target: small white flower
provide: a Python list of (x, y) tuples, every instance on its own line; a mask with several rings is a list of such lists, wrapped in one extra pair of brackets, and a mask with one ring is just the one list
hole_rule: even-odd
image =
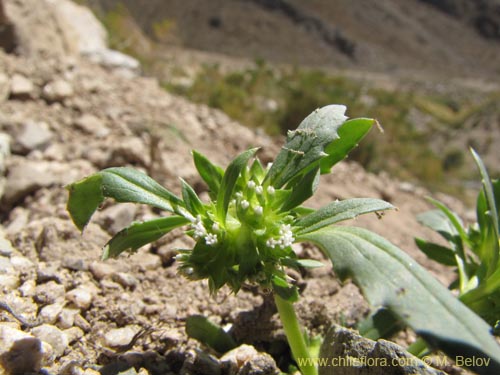
[(207, 233), (205, 228), (201, 220), (201, 217), (202, 216), (198, 215), (195, 220), (193, 224), (191, 224), (191, 225), (194, 230), (194, 236), (195, 238), (199, 238), (203, 237)]
[(271, 195), (275, 194), (275, 188), (272, 186), (268, 186), (267, 191), (268, 194)]
[(235, 193), (236, 198), (240, 199), (244, 196), (243, 195), (241, 191), (239, 191)]
[(243, 209), (247, 209), (250, 205), (250, 204), (247, 200), (243, 200), (242, 202), (241, 200), (241, 206)]
[(216, 222), (214, 222), (212, 226), (212, 231), (214, 232), (218, 232), (220, 228), (218, 223)]
[(259, 187), (258, 185), (255, 189), (256, 194), (261, 195), (263, 192), (263, 187), (259, 185)]
[(258, 215), (262, 215), (263, 213), (263, 207), (259, 205), (260, 206), (255, 207), (254, 210), (255, 214)]
[(205, 236), (205, 241), (207, 245), (211, 246), (217, 244), (218, 240), (217, 235), (215, 234), (210, 233)]
[(293, 232), (291, 230), (291, 226), (288, 224), (284, 224), (279, 228), (279, 233), (280, 237), (278, 238), (279, 239), (271, 238), (266, 241), (266, 246), (271, 247), (269, 248), (274, 248), (278, 246), (282, 249), (284, 249), (292, 245), (295, 239), (293, 236)]
[(275, 238), (271, 238), (266, 241), (266, 246), (270, 248), (273, 248), (274, 250), (275, 247), (278, 243), (279, 242), (274, 239)]
[(254, 189), (256, 187), (256, 183), (254, 181), (250, 180), (249, 182), (248, 180), (247, 187), (250, 189)]

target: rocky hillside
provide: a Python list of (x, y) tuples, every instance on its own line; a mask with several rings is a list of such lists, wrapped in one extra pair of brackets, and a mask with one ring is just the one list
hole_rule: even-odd
[(132, 16), (145, 34), (161, 43), (234, 56), (300, 65), (326, 66), (332, 68), (348, 68), (391, 73), (412, 74), (417, 71), (440, 76), (468, 76), (497, 79), (500, 60), (500, 36), (499, 5), (498, 0), (466, 1), (409, 0), (405, 1), (393, 0), (379, 1), (361, 0), (357, 1), (299, 0), (213, 0), (209, 2), (201, 0), (151, 0), (144, 2), (129, 0), (81, 0), (93, 7), (100, 15), (114, 17), (125, 12)]
[[(210, 298), (205, 283), (191, 283), (176, 276), (175, 250), (191, 245), (176, 232), (131, 256), (105, 262), (99, 260), (101, 247), (111, 235), (132, 221), (158, 216), (157, 212), (139, 206), (105, 204), (82, 236), (71, 222), (65, 209), (67, 194), (63, 185), (106, 167), (128, 165), (145, 171), (175, 192), (179, 191), (179, 177), (185, 178), (201, 195), (206, 191), (191, 162), (190, 151), (195, 148), (224, 166), (237, 153), (251, 146), (262, 146), (259, 156), (266, 162), (275, 154), (282, 140), (259, 135), (231, 120), (222, 113), (171, 95), (162, 90), (155, 79), (140, 77), (132, 60), (107, 49), (98, 25), (87, 10), (65, 0), (4, 0), (10, 24), (16, 26), (18, 55), (0, 53), (0, 236), (0, 366), (2, 373), (41, 373), (80, 374), (118, 373), (127, 370), (132, 374), (221, 374), (229, 368), (236, 374), (269, 374), (277, 372), (277, 365), (287, 354), (282, 332), (268, 297), (248, 287), (236, 296), (227, 293)], [(389, 200), (400, 208), (380, 220), (373, 216), (356, 222), (385, 236), (424, 262), (413, 245), (413, 236), (432, 237), (415, 221), (415, 215), (427, 209), (426, 191), (382, 175), (368, 174), (356, 163), (342, 162), (324, 181), (317, 198), (309, 204), (314, 207), (336, 199), (362, 196), (379, 197)], [(353, 284), (340, 285), (326, 267), (294, 275), (305, 292), (298, 306), (299, 315), (312, 332), (323, 333), (332, 319), (352, 325), (368, 311)], [(242, 345), (231, 355), (220, 358), (187, 336), (184, 329), (186, 315), (203, 314), (218, 323), (229, 326), (238, 343), (256, 346)], [(295, 248), (300, 255), (325, 261), (318, 251), (306, 244)], [(444, 283), (451, 276), (430, 264)], [(460, 206), (446, 197), (440, 197), (459, 210)], [(78, 25), (89, 26), (82, 35)], [(9, 309), (23, 319), (18, 322)], [(273, 355), (259, 353), (266, 350)]]

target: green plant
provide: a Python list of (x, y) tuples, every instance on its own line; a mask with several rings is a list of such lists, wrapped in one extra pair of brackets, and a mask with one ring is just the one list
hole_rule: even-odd
[[(182, 198), (175, 195), (144, 174), (129, 168), (109, 168), (68, 186), (69, 198), (67, 207), (76, 226), (82, 230), (105, 198), (113, 198), (119, 202), (143, 203), (170, 212), (170, 216), (134, 224), (116, 234), (104, 248), (103, 259), (114, 257), (127, 250), (133, 251), (159, 238), (175, 228), (185, 226), (187, 234), (197, 241), (193, 249), (179, 251), (180, 272), (191, 280), (207, 279), (212, 294), (226, 284), (236, 293), (244, 283), (254, 283), (272, 292), (294, 359), (312, 358), (317, 352), (318, 344), (303, 334), (292, 304), (299, 298), (298, 290), (286, 272), (286, 268), (313, 267), (322, 265), (316, 261), (298, 258), (290, 246), (295, 242), (310, 241), (318, 245), (332, 261), (335, 270), (342, 279), (349, 277), (355, 281), (373, 307), (389, 310), (397, 317), (431, 342), (451, 355), (464, 352), (459, 343), (475, 349), (477, 353), (494, 359), (493, 366), (499, 366), (500, 350), (489, 334), (489, 326), (457, 300), (422, 268), (395, 246), (371, 232), (359, 228), (332, 225), (362, 214), (393, 209), (393, 205), (377, 199), (357, 198), (333, 202), (318, 210), (302, 207), (303, 203), (316, 192), (321, 174), (330, 172), (332, 166), (344, 158), (370, 130), (375, 121), (370, 119), (346, 119), (344, 106), (332, 105), (316, 110), (305, 119), (296, 130), (288, 133), (287, 140), (271, 166), (264, 167), (255, 156), (258, 149), (250, 149), (237, 156), (224, 171), (198, 152), (193, 151), (194, 165), (209, 188), (210, 202), (202, 202), (191, 186), (182, 180)], [(218, 335), (224, 338), (223, 347), (231, 346), (231, 342), (215, 326), (207, 326), (199, 337)], [(311, 362), (297, 361), (303, 374), (317, 374), (317, 370)], [(197, 319), (190, 326), (204, 325), (203, 320)]]
[(456, 266), (458, 278), (449, 287), (458, 291), (459, 299), (491, 324), (497, 324), (500, 320), (500, 241), (499, 236), (500, 181), (490, 179), (484, 164), (478, 154), (472, 149), (472, 153), (482, 178), (482, 187), (477, 198), (476, 208), (477, 222), (467, 227), (463, 223), (458, 216), (442, 203), (432, 199), (430, 200), (438, 209), (419, 215), (418, 219), (421, 223), (436, 231), (448, 241), (449, 246), (447, 247), (418, 238), (416, 240), (418, 247), (430, 258), (447, 266)]

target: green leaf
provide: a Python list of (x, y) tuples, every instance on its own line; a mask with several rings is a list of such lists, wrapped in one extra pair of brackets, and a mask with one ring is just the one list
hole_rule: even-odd
[(196, 216), (204, 212), (204, 206), (203, 204), (194, 190), (186, 181), (181, 178), (182, 190), (182, 194), (183, 200), (188, 211), (194, 216)]
[(119, 202), (123, 202), (142, 203), (172, 212), (183, 214), (183, 201), (163, 187), (150, 177), (139, 171), (129, 168), (109, 168), (67, 186), (69, 193), (67, 208), (76, 226), (81, 230), (85, 227), (94, 212), (106, 197), (112, 198)]
[(340, 105), (331, 105), (318, 109), (305, 118), (296, 130), (288, 132), (286, 144), (282, 147), (266, 177), (265, 181), (276, 188), (280, 188), (293, 178), (307, 169), (315, 167), (319, 161), (327, 155), (324, 150), (332, 141), (339, 138), (337, 131), (347, 118), (344, 114), (347, 107)]
[(184, 207), (182, 200), (166, 189), (153, 179), (142, 172), (130, 168), (120, 167), (106, 169), (100, 172), (102, 179), (102, 186), (103, 194), (107, 197), (113, 198), (118, 202), (128, 202), (145, 204), (172, 212), (176, 212), (177, 207)]
[(310, 259), (302, 259), (284, 258), (281, 263), (285, 266), (298, 269), (296, 268), (300, 267), (309, 268), (317, 268), (322, 267), (325, 265), (321, 262), (316, 260)]
[(497, 201), (500, 200), (500, 185), (497, 183), (493, 184), (489, 176), (486, 168), (483, 162), (477, 153), (472, 148), (471, 151), (476, 162), (482, 178), (483, 191), (484, 197), (482, 201), (477, 203), (482, 205), (483, 215), (478, 219), (482, 221), (481, 231), (483, 236), (483, 240), (487, 245), (482, 250), (481, 258), (486, 264), (489, 274), (495, 271), (498, 265), (500, 254), (499, 214), (497, 206)]
[(317, 268), (326, 266), (321, 262), (316, 260), (310, 259), (297, 259), (296, 262), (299, 266), (306, 268)]
[(117, 233), (105, 246), (102, 258), (107, 259), (111, 257), (116, 257), (124, 251), (129, 250), (134, 251), (147, 244), (157, 240), (175, 228), (189, 223), (190, 221), (184, 217), (180, 216), (170, 216), (139, 223), (135, 223)]
[(308, 199), (314, 194), (317, 189), (319, 184), (319, 180), (320, 176), (318, 168), (316, 168), (306, 174), (294, 185), (290, 194), (287, 199), (284, 203), (282, 207), (282, 211), (288, 211), (298, 206)]
[(290, 284), (283, 278), (277, 275), (273, 275), (272, 280), (273, 289), (276, 294), (284, 300), (291, 303), (298, 301), (299, 297), (298, 291), (296, 286)]
[(376, 234), (360, 228), (335, 226), (304, 234), (298, 237), (298, 241), (310, 241), (318, 245), (331, 260), (336, 274), (343, 280), (350, 278), (357, 284), (370, 304), (377, 308), (386, 308), (411, 327), (417, 334), (422, 333), (427, 338), (436, 338), (440, 348), (452, 358), (465, 353), (457, 343), (469, 346), (494, 360), (497, 366), (500, 364), (500, 347), (490, 334), (491, 327), (459, 301), (442, 285), (437, 281), (423, 268), (401, 250)]
[(67, 209), (75, 225), (82, 231), (88, 223), (91, 217), (105, 198), (102, 191), (102, 176), (99, 174), (95, 174), (91, 176), (79, 181), (66, 186), (66, 188), (69, 192), (69, 196), (67, 204)]
[[(463, 223), (456, 213), (452, 211), (442, 203), (432, 198), (427, 199), (440, 210), (441, 210), (446, 217), (454, 228), (460, 237), (463, 243), (470, 244), (468, 236), (464, 228)], [(463, 247), (459, 248), (463, 250)], [(461, 257), (464, 258), (464, 256)]]
[(324, 151), (329, 155), (320, 161), (321, 169), (321, 174), (329, 173), (332, 167), (337, 163), (347, 157), (348, 153), (358, 145), (358, 144), (371, 129), (375, 122), (373, 119), (361, 118), (347, 120), (338, 130), (338, 134), (340, 138), (335, 140), (328, 145)]
[(224, 173), (224, 177), (223, 177), (217, 198), (217, 215), (221, 223), (225, 222), (228, 207), (238, 178), (243, 169), (247, 166), (249, 159), (255, 155), (257, 148), (253, 148), (246, 151), (237, 156), (229, 165)]
[(186, 320), (186, 331), (189, 337), (191, 337), (210, 347), (220, 353), (225, 353), (236, 347), (236, 344), (230, 335), (226, 332), (218, 325), (212, 322), (205, 317), (200, 315), (191, 315)]
[(452, 225), (444, 213), (440, 210), (431, 210), (418, 215), (417, 214), (417, 219), (420, 223), (437, 232), (444, 238), (448, 241), (453, 243), (454, 238), (458, 236), (458, 233), (454, 226)]
[(223, 169), (217, 166), (212, 163), (203, 155), (196, 151), (193, 151), (192, 153), (195, 166), (199, 173), (202, 178), (208, 186), (210, 190), (210, 195), (211, 199), (215, 199), (218, 195), (220, 186), (224, 173)]
[(357, 325), (358, 332), (364, 337), (373, 340), (377, 340), (381, 338), (389, 337), (399, 331), (403, 328), (401, 322), (389, 310), (383, 308), (376, 311)]
[(306, 233), (315, 231), (326, 226), (345, 220), (352, 219), (360, 215), (372, 212), (382, 211), (395, 208), (394, 206), (387, 202), (378, 199), (368, 198), (354, 198), (333, 202), (309, 215), (302, 218), (293, 224), (299, 228), (297, 234), (301, 235)]
[(423, 252), (431, 259), (445, 265), (450, 266), (456, 266), (456, 261), (455, 254), (452, 250), (448, 248), (434, 243), (428, 242), (424, 240), (419, 238), (415, 238), (415, 242), (419, 249)]
[[(500, 200), (500, 196), (498, 194), (500, 188), (497, 183), (496, 189), (493, 185), (486, 168), (483, 162), (477, 153), (472, 149), (471, 150), (472, 154), (480, 171), (482, 179), (483, 188), (484, 190), (488, 208), (489, 208), (491, 219), (493, 222), (496, 232), (497, 240), (499, 237), (499, 213), (497, 207), (497, 200)], [(495, 193), (497, 193), (497, 197), (495, 197)]]

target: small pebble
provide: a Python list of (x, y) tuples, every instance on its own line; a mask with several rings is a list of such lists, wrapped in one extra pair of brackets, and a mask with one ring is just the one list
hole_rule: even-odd
[(125, 326), (127, 327), (113, 329), (107, 332), (104, 336), (105, 345), (112, 348), (121, 347), (125, 346), (131, 343), (134, 337), (137, 332), (135, 329), (130, 326)]
[(72, 327), (65, 330), (64, 331), (68, 339), (68, 342), (71, 344), (76, 341), (81, 339), (84, 335), (85, 334), (83, 330), (81, 328), (77, 327)]
[(54, 354), (57, 358), (58, 357), (62, 356), (69, 345), (68, 338), (65, 333), (56, 327), (52, 325), (47, 324), (43, 324), (32, 329), (32, 334), (36, 337), (42, 341), (47, 343), (53, 348)]
[(58, 326), (63, 329), (67, 329), (71, 327), (75, 324), (75, 319), (78, 314), (79, 314), (80, 310), (75, 308), (63, 308), (62, 312), (59, 315)]
[(111, 277), (111, 275), (117, 272), (116, 267), (113, 265), (109, 263), (99, 262), (94, 262), (90, 264), (89, 269), (93, 276), (96, 280), (101, 280), (107, 277)]
[(91, 304), (93, 299), (93, 295), (91, 291), (85, 288), (85, 286), (81, 286), (66, 293), (66, 299), (73, 303), (76, 307), (82, 310), (87, 310)]
[(57, 320), (63, 309), (64, 305), (64, 303), (56, 303), (48, 305), (47, 305), (43, 307), (40, 311), (39, 316), (44, 322), (50, 324), (54, 324)]

